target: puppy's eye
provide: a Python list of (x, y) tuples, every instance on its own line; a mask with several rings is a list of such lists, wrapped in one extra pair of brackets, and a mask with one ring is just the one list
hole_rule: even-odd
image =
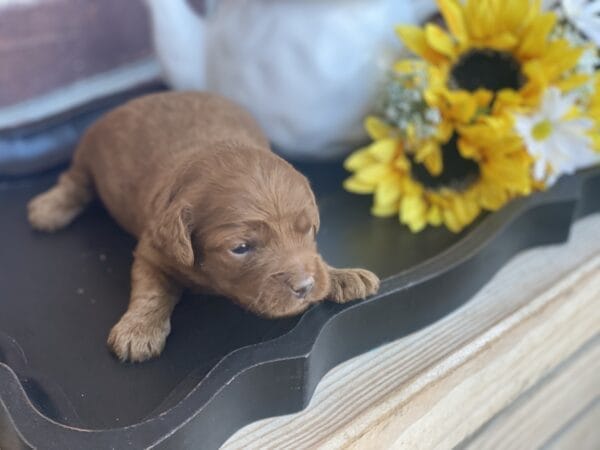
[(246, 243), (242, 243), (244, 244), (239, 245), (231, 250), (231, 252), (237, 255), (243, 255), (248, 253), (248, 252), (252, 250), (252, 246)]

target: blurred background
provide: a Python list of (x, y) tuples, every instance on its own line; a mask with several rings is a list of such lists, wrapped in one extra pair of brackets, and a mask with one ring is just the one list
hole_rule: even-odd
[(249, 109), (265, 129), (275, 148), (287, 158), (295, 160), (339, 159), (366, 139), (362, 121), (371, 108), (383, 76), (402, 49), (392, 26), (398, 23), (420, 23), (437, 9), (433, 0), (416, 0), (401, 2), (394, 0), (222, 0), (218, 2), (203, 0), (0, 0), (0, 176), (15, 176), (46, 169), (67, 160), (82, 130), (101, 113), (133, 96), (165, 88), (210, 90), (229, 97)]
[[(73, 106), (117, 92), (148, 83), (156, 82), (159, 78), (159, 67), (152, 55), (151, 30), (145, 8), (141, 1), (105, 0), (101, 1), (77, 0), (1, 0), (0, 5), (0, 128), (17, 127), (66, 110)], [(198, 0), (190, 3), (200, 7), (203, 0)]]
[[(159, 87), (160, 70), (152, 50), (150, 26), (144, 5), (139, 1), (104, 0), (100, 1), (78, 0), (0, 0), (0, 175), (16, 175), (52, 166), (66, 159), (80, 132), (92, 119), (95, 113), (85, 118), (84, 109), (96, 109), (110, 97), (126, 92)], [(80, 119), (67, 124), (68, 119), (76, 117)]]

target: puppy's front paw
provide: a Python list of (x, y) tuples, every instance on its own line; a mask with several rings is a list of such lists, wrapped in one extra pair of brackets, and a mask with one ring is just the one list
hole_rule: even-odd
[(379, 288), (379, 278), (372, 272), (362, 269), (330, 269), (331, 286), (329, 298), (335, 302), (342, 303), (356, 299), (363, 299), (370, 295), (376, 293)]
[(112, 328), (107, 341), (109, 347), (116, 356), (122, 361), (141, 362), (157, 356), (161, 353), (165, 345), (166, 338), (170, 332), (170, 320), (161, 323), (151, 322), (145, 322), (137, 318), (132, 318), (125, 314), (116, 325)]

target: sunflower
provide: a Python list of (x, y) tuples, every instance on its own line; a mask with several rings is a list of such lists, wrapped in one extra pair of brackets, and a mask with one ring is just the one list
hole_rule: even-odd
[[(497, 210), (515, 195), (527, 195), (531, 188), (529, 173), (531, 161), (522, 148), (522, 142), (498, 129), (493, 133), (486, 132), (477, 147), (461, 141), (456, 132), (441, 146), (442, 170), (434, 176), (424, 163), (417, 161), (416, 156), (406, 151), (403, 141), (389, 125), (371, 116), (366, 122), (366, 128), (374, 142), (367, 147), (356, 152), (345, 161), (345, 168), (354, 174), (344, 182), (344, 186), (348, 191), (361, 194), (374, 194), (373, 216), (384, 217), (398, 215), (401, 223), (406, 224), (414, 233), (422, 230), (426, 225), (437, 226), (444, 225), (453, 232), (459, 232), (476, 218), (482, 210)], [(470, 133), (477, 134), (478, 130), (474, 128)], [(499, 151), (488, 151), (492, 147)]]
[(482, 110), (489, 111), (493, 114), (501, 114), (507, 109), (534, 107), (538, 105), (546, 87), (552, 84), (565, 89), (571, 89), (587, 81), (586, 77), (571, 73), (581, 56), (582, 49), (573, 46), (565, 39), (550, 37), (556, 23), (556, 13), (541, 11), (540, 1), (524, 0), (468, 0), (463, 4), (456, 0), (438, 0), (439, 8), (450, 32), (433, 23), (427, 23), (424, 28), (413, 26), (397, 26), (397, 33), (406, 46), (430, 65), (431, 83), (425, 94), (428, 103), (440, 109), (446, 118), (459, 125), (470, 124)]
[[(600, 148), (600, 74), (581, 57), (591, 48), (584, 42), (574, 41), (564, 29), (556, 26), (558, 16), (553, 12), (543, 12), (539, 0), (437, 0), (448, 30), (430, 22), (423, 27), (399, 26), (396, 31), (408, 48), (420, 58), (399, 60), (396, 64), (374, 115), (367, 118), (365, 126), (373, 142), (367, 147), (357, 151), (346, 160), (344, 167), (353, 174), (343, 184), (350, 192), (374, 195), (373, 214), (384, 218), (395, 215), (415, 233), (427, 226), (444, 226), (459, 233), (483, 211), (496, 211), (514, 197), (528, 195), (535, 189), (542, 189), (553, 183), (560, 175), (588, 165), (598, 160), (592, 150)], [(551, 111), (550, 99), (560, 99), (561, 111)], [(579, 149), (569, 150), (571, 143), (579, 145)]]

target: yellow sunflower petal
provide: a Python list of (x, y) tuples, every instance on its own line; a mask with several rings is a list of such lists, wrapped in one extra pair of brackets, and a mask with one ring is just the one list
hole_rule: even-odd
[(430, 174), (434, 176), (438, 176), (442, 173), (443, 169), (443, 163), (441, 151), (433, 153), (426, 158), (424, 162), (425, 167), (426, 167)]
[(443, 219), (444, 223), (449, 230), (455, 233), (462, 231), (463, 226), (457, 218), (454, 212), (450, 208), (445, 208), (442, 212)]
[(523, 20), (527, 16), (528, 8), (536, 8), (530, 2), (521, 0), (504, 0), (503, 16), (503, 20), (506, 30), (518, 30), (524, 25)]
[(460, 138), (458, 141), (458, 148), (460, 155), (466, 158), (475, 160), (479, 160), (481, 157), (481, 152), (478, 146), (472, 142), (464, 138)]
[(354, 176), (360, 181), (366, 184), (371, 184), (374, 186), (378, 184), (384, 177), (391, 173), (392, 169), (388, 164), (376, 163), (371, 165), (367, 166), (356, 172)]
[(466, 26), (471, 41), (475, 41), (480, 40), (484, 33), (483, 27), (481, 27), (479, 7), (479, 0), (474, 1), (472, 0), (467, 0), (464, 5), (464, 15)]
[(436, 131), (436, 137), (438, 141), (444, 143), (450, 140), (451, 137), (454, 132), (454, 128), (451, 123), (446, 121), (442, 121), (438, 127)]
[(435, 205), (431, 205), (428, 212), (427, 216), (427, 220), (430, 225), (434, 226), (438, 226), (442, 224), (443, 222), (442, 212), (439, 206)]
[(590, 75), (578, 73), (568, 77), (556, 83), (556, 86), (564, 92), (567, 92), (580, 87), (587, 83), (590, 79)]
[(375, 158), (370, 154), (368, 147), (356, 151), (351, 154), (344, 162), (344, 168), (350, 172), (354, 172), (376, 162)]
[(373, 116), (368, 116), (365, 120), (364, 126), (371, 139), (376, 140), (387, 138), (393, 133), (393, 128), (382, 120), (377, 117)]
[(375, 142), (368, 147), (368, 151), (373, 158), (380, 162), (384, 163), (388, 163), (392, 161), (395, 157), (398, 151), (399, 141), (395, 139), (391, 139), (382, 139)]
[(503, 188), (511, 192), (522, 194), (528, 194), (531, 188), (530, 166), (529, 157), (524, 150), (521, 154), (507, 155), (492, 158), (480, 167), (482, 179), (486, 180), (486, 182), (494, 184)]
[(433, 64), (437, 64), (444, 61), (445, 57), (430, 47), (427, 41), (424, 30), (419, 27), (410, 25), (396, 26), (396, 32), (399, 37), (407, 48), (417, 55)]
[(469, 92), (460, 90), (461, 91), (447, 91), (445, 96), (450, 105), (449, 115), (460, 123), (469, 123), (477, 111), (477, 103), (474, 97)]
[(476, 219), (480, 212), (480, 207), (476, 200), (476, 196), (470, 195), (478, 189), (475, 189), (466, 193), (461, 196), (455, 196), (454, 202), (455, 212), (460, 209), (459, 219), (464, 227), (468, 226)]
[(428, 105), (433, 108), (438, 107), (439, 107), (442, 100), (440, 93), (437, 89), (433, 89), (429, 88), (425, 89), (423, 93), (423, 97)]
[(522, 39), (518, 49), (518, 55), (522, 58), (530, 58), (544, 53), (547, 47), (548, 36), (556, 23), (556, 14), (548, 12), (537, 16), (531, 23)]
[(456, 0), (436, 0), (441, 13), (449, 29), (458, 41), (464, 45), (468, 42), (468, 35), (462, 5)]
[(394, 204), (374, 204), (371, 209), (372, 215), (376, 217), (385, 218), (392, 217), (398, 214), (399, 208), (399, 202)]
[(453, 198), (452, 205), (453, 210), (457, 219), (463, 226), (469, 223), (469, 216), (470, 218), (467, 202), (463, 199), (457, 196)]
[(435, 144), (429, 140), (421, 143), (414, 151), (414, 160), (420, 163), (423, 163), (426, 158), (431, 154), (436, 151)]
[(372, 194), (375, 190), (375, 185), (367, 183), (365, 183), (354, 176), (347, 179), (343, 182), (343, 187), (348, 191), (357, 194)]
[(428, 140), (419, 147), (415, 154), (415, 160), (420, 163), (423, 163), (431, 175), (439, 175), (442, 171), (443, 167), (442, 152), (439, 144), (432, 140)]
[(508, 194), (504, 189), (497, 185), (493, 183), (485, 183), (480, 187), (479, 191), (480, 199), (479, 199), (481, 206), (487, 210), (495, 211), (501, 208), (508, 200)]
[(490, 131), (488, 127), (482, 124), (478, 123), (472, 125), (462, 126), (458, 128), (461, 136), (465, 139), (471, 142), (477, 142), (486, 141), (489, 136)]
[(487, 107), (493, 99), (494, 98), (494, 94), (493, 92), (486, 89), (481, 88), (476, 90), (473, 94), (478, 106), (481, 107)]
[(555, 80), (576, 66), (580, 59), (584, 49), (581, 47), (573, 47), (569, 42), (564, 39), (558, 39), (549, 44), (545, 53), (537, 60), (540, 64), (547, 80)]
[(499, 50), (508, 50), (512, 49), (519, 43), (519, 39), (513, 34), (509, 32), (505, 32), (491, 37), (486, 40), (486, 45), (492, 48)]
[(519, 91), (519, 95), (521, 98), (521, 106), (537, 107), (539, 104), (543, 94), (547, 88), (549, 83), (546, 69), (538, 61), (534, 60), (523, 65), (522, 70), (528, 80), (524, 87)]
[[(394, 204), (398, 205), (398, 203), (402, 194), (402, 180), (400, 176), (394, 173), (389, 175), (378, 184), (375, 193), (375, 205), (387, 205)], [(396, 206), (396, 211), (398, 210), (398, 206)]]
[(405, 224), (408, 225), (412, 232), (419, 232), (427, 225), (427, 206), (424, 199), (420, 196), (406, 196), (402, 198), (400, 205), (400, 221)]
[(402, 153), (401, 152), (395, 160), (394, 159), (393, 165), (396, 169), (400, 169), (400, 171), (405, 172), (409, 170), (410, 170), (410, 163), (406, 156)]
[[(544, 66), (542, 64), (539, 60), (531, 60), (522, 65), (522, 71), (523, 73), (529, 81), (534, 80), (538, 82), (545, 81), (547, 78), (544, 70)], [(510, 91), (507, 89), (500, 92)]]
[(495, 14), (494, 0), (478, 0), (475, 2), (471, 2), (476, 4), (478, 12), (474, 21), (479, 27), (481, 31), (477, 37), (488, 40), (488, 36), (492, 36), (496, 35), (498, 26), (498, 18)]
[(427, 42), (431, 48), (451, 58), (456, 58), (456, 52), (455, 45), (451, 37), (437, 25), (429, 22), (425, 27), (425, 34)]
[(410, 196), (422, 196), (424, 191), (423, 185), (419, 183), (414, 181), (409, 175), (403, 179), (402, 189), (403, 195)]
[(492, 113), (496, 115), (502, 114), (503, 111), (508, 110), (511, 112), (523, 103), (523, 96), (515, 90), (511, 89), (502, 89), (496, 93), (492, 108)]
[(472, 143), (477, 143), (480, 147), (484, 144), (488, 146), (496, 145), (498, 139), (499, 139), (503, 136), (510, 135), (512, 128), (512, 121), (502, 116), (486, 116), (484, 117), (480, 117), (478, 122), (468, 125), (458, 127), (460, 135)]

